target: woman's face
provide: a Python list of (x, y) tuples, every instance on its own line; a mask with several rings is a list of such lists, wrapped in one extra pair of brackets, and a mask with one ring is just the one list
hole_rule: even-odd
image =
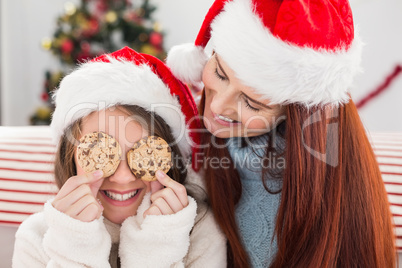
[[(144, 196), (150, 189), (149, 183), (136, 178), (130, 170), (126, 157), (127, 152), (134, 145), (133, 144), (149, 134), (141, 126), (141, 125), (121, 109), (112, 108), (98, 112), (94, 112), (87, 116), (82, 122), (81, 132), (82, 136), (95, 131), (101, 131), (115, 138), (120, 144), (122, 151), (122, 159), (114, 174), (109, 177), (105, 178), (98, 192), (97, 197), (104, 208), (103, 215), (112, 222), (120, 224), (128, 217), (135, 215), (140, 204)], [(75, 159), (77, 170), (77, 175), (85, 175), (84, 171), (78, 164), (76, 153)]]
[(205, 101), (204, 116), (203, 120), (206, 128), (215, 136), (221, 138), (226, 138), (239, 136), (246, 137), (258, 136), (268, 132), (284, 119), (284, 107), (280, 105), (269, 105), (269, 100), (264, 99), (259, 95), (253, 92), (252, 88), (245, 86), (236, 78), (232, 69), (215, 53), (208, 62), (203, 71), (203, 82), (205, 86)]

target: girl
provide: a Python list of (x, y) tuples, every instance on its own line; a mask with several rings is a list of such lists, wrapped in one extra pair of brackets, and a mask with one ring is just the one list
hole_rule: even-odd
[[(348, 92), (355, 74), (359, 71), (361, 43), (354, 31), (352, 13), (347, 0), (336, 1), (328, 0), (315, 1), (299, 0), (215, 0), (208, 13), (194, 44), (179, 46), (170, 50), (167, 62), (178, 78), (197, 86), (202, 79), (204, 87), (199, 108), (204, 127), (211, 133), (203, 135), (203, 143), (212, 143), (204, 151), (204, 165), (207, 190), (216, 219), (228, 239), (228, 267), (395, 267), (395, 250), (391, 216), (383, 183), (376, 160), (355, 106)], [(213, 52), (209, 59), (203, 51), (209, 41)]]
[[(58, 144), (55, 163), (55, 178), (60, 190), (54, 199), (45, 204), (44, 211), (33, 215), (23, 222), (17, 232), (12, 267), (226, 267), (226, 242), (205, 203), (205, 197), (192, 181), (198, 180), (195, 173), (186, 166), (191, 150), (191, 145), (199, 143), (197, 136), (192, 131), (197, 125), (195, 104), (187, 88), (174, 77), (162, 62), (152, 56), (137, 53), (128, 47), (86, 63), (63, 79), (55, 96), (56, 107), (51, 126)], [(135, 143), (146, 136), (157, 136), (165, 140), (171, 148), (173, 166), (167, 174), (160, 171), (156, 173), (157, 181), (142, 181), (130, 168), (125, 155)], [(120, 145), (122, 156), (114, 173), (104, 176), (102, 169), (89, 174), (79, 165), (77, 146), (81, 137), (96, 132), (101, 132), (103, 136), (114, 138)], [(100, 149), (95, 146), (91, 150)]]

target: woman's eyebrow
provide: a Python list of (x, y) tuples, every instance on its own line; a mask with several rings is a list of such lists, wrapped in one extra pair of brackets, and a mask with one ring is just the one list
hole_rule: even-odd
[(254, 103), (268, 109), (273, 109), (269, 106), (267, 106), (267, 105), (260, 102), (250, 97), (243, 92), (242, 94), (248, 99)]
[(225, 72), (221, 65), (218, 57), (216, 53), (215, 54), (215, 58), (217, 62), (219, 69), (222, 71), (226, 78), (228, 78), (228, 76)]

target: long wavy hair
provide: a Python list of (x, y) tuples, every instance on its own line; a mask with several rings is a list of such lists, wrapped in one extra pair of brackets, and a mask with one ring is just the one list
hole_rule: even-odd
[[(283, 183), (275, 230), (278, 246), (278, 250), (270, 265), (271, 268), (282, 267), (395, 267), (396, 261), (395, 240), (392, 219), (385, 189), (376, 159), (354, 103), (350, 102), (337, 108), (325, 107), (306, 108), (297, 104), (291, 104), (286, 107), (285, 133), (286, 147), (284, 154), (286, 166), (282, 172)], [(232, 162), (228, 168), (218, 170), (204, 162), (206, 183), (210, 203), (217, 221), (228, 240), (228, 267), (250, 267), (248, 256), (241, 242), (235, 219), (235, 207), (239, 200), (242, 192), (242, 184)], [(230, 157), (228, 149), (218, 149), (213, 146), (207, 146), (204, 150), (204, 159)], [(224, 141), (205, 131), (202, 144), (212, 144), (211, 139), (218, 144), (224, 144)], [(202, 116), (205, 103), (204, 92), (199, 108)], [(262, 180), (271, 170), (263, 169)], [(270, 149), (268, 145), (267, 157)]]

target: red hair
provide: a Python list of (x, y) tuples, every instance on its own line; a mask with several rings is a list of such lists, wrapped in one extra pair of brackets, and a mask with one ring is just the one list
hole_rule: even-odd
[[(285, 156), (286, 166), (283, 172), (283, 184), (275, 231), (277, 238), (278, 250), (269, 267), (395, 267), (396, 261), (395, 240), (388, 200), (377, 162), (354, 103), (350, 102), (338, 108), (325, 108), (319, 107), (307, 109), (297, 104), (291, 104), (286, 107)], [(211, 206), (217, 221), (228, 240), (228, 267), (250, 267), (247, 254), (242, 245), (235, 219), (235, 206), (239, 201), (242, 190), (240, 178), (232, 162), (230, 167), (218, 171), (205, 162), (205, 177)], [(214, 157), (231, 157), (226, 148), (220, 150), (210, 146), (203, 151), (206, 161)], [(203, 144), (211, 144), (212, 137), (218, 145), (224, 141), (208, 133), (203, 135)], [(200, 115), (204, 112), (204, 95), (200, 105)], [(270, 171), (263, 170), (262, 178)]]

